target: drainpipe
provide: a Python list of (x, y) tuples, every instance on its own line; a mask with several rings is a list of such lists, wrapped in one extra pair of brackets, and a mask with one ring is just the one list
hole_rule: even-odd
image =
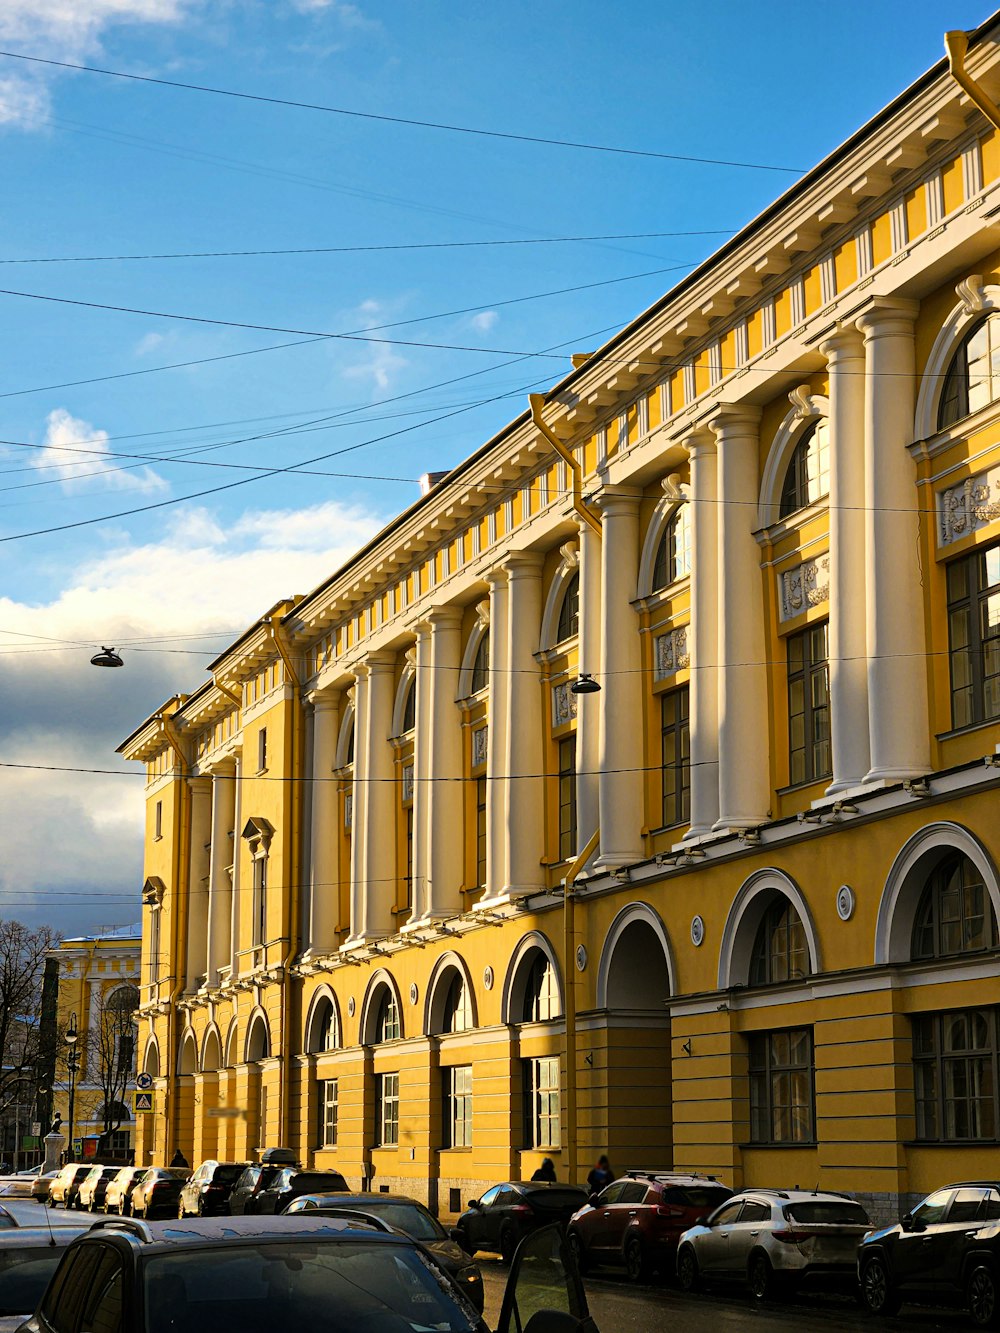
[(281, 658), (293, 691), (292, 712), (292, 730), (288, 770), (291, 774), (289, 846), (290, 850), (288, 882), (290, 888), (288, 951), (282, 963), (282, 978), (281, 1058), (279, 1065), (279, 1138), (288, 1143), (290, 1109), (291, 997), (290, 967), (299, 950), (301, 925), (301, 856), (302, 802), (305, 798), (304, 784), (295, 782), (304, 751), (303, 716), (301, 681), (283, 634), (280, 613), (276, 612), (269, 617), (268, 628), (273, 644)]
[(965, 58), (969, 43), (968, 34), (960, 29), (945, 33), (945, 46), (948, 57), (950, 73), (980, 111), (993, 126), (1000, 129), (1000, 109), (989, 97), (979, 83), (973, 80), (965, 70)]
[(574, 885), (576, 879), (599, 845), (601, 832), (598, 826), (586, 845), (569, 867), (563, 881), (563, 919), (564, 933), (563, 964), (566, 998), (565, 1004), (567, 1165), (567, 1176), (570, 1184), (575, 1184), (578, 1170), (577, 1111), (576, 1020), (576, 968), (574, 938)]
[(229, 698), (236, 706), (239, 711), (242, 707), (242, 698), (226, 685), (215, 675), (213, 675), (213, 683), (216, 689)]
[(602, 534), (601, 520), (582, 497), (582, 468), (580, 463), (545, 423), (542, 414), (545, 398), (545, 394), (529, 394), (529, 401), (532, 419), (541, 434), (559, 456), (567, 465), (571, 472), (573, 489), (573, 508), (600, 538)]

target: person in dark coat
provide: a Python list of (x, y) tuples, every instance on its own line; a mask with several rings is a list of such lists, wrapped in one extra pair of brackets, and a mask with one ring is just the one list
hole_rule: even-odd
[(531, 1176), (531, 1180), (545, 1182), (556, 1183), (557, 1179), (554, 1163), (551, 1158), (545, 1157), (540, 1165)]
[(179, 1167), (188, 1168), (190, 1164), (179, 1148), (177, 1148), (170, 1162), (170, 1167)]
[(595, 1166), (588, 1175), (587, 1181), (590, 1191), (595, 1194), (599, 1193), (614, 1180), (614, 1174), (610, 1166), (609, 1160), (606, 1155), (600, 1155)]

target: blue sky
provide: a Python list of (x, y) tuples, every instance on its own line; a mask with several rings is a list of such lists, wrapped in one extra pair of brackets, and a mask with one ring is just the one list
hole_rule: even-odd
[[(132, 315), (0, 293), (0, 525), (0, 632), (0, 761), (115, 769), (114, 745), (173, 691), (195, 687), (210, 656), (281, 595), (307, 591), (374, 530), (415, 499), (420, 473), (452, 466), (569, 369), (569, 352), (590, 349), (647, 305), (796, 179), (795, 173), (669, 161), (485, 138), (227, 98), (0, 58), (0, 145), (4, 184), (0, 230), (0, 289), (167, 313)], [(768, 4), (539, 4), (341, 3), (337, 0), (0, 0), (0, 49), (396, 117), (807, 170), (941, 56), (944, 26), (974, 28), (990, 11), (980, 3)], [(135, 919), (141, 871), (141, 779), (0, 768), (6, 854), (0, 868), (0, 912), (74, 931)], [(412, 245), (656, 232), (696, 233), (646, 239), (262, 257), (47, 263), (5, 261), (201, 251)], [(463, 346), (464, 350), (299, 338), (185, 321), (181, 315), (331, 333), (414, 320), (378, 336)], [(110, 516), (348, 447), (318, 468), (347, 475), (275, 477), (129, 517)], [(125, 672), (91, 671), (91, 643), (129, 644)], [(97, 518), (102, 522), (30, 538), (19, 535)]]

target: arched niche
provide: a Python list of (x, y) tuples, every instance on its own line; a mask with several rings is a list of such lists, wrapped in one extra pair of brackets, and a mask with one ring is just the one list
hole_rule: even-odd
[(924, 440), (937, 433), (939, 406), (946, 376), (952, 360), (962, 341), (984, 317), (1000, 308), (1000, 286), (985, 283), (981, 275), (975, 274), (964, 279), (955, 286), (959, 300), (943, 322), (934, 342), (921, 378), (917, 396), (914, 423), (914, 440)]
[[(658, 590), (653, 587), (654, 573), (659, 546), (669, 525), (678, 513), (683, 505), (689, 503), (687, 485), (678, 485), (673, 475), (669, 482), (669, 491), (657, 502), (650, 520), (641, 552), (637, 585), (637, 597), (648, 597)], [(668, 485), (666, 480), (663, 487)]]
[(490, 631), (489, 600), (485, 600), (476, 606), (477, 619), (466, 641), (459, 676), (457, 700), (469, 698), (476, 692), (473, 687), (475, 668), (480, 648)]
[(997, 920), (1000, 921), (1000, 885), (992, 857), (980, 841), (965, 826), (942, 820), (922, 828), (906, 842), (893, 862), (881, 896), (876, 924), (874, 960), (876, 964), (903, 963), (910, 960), (915, 915), (928, 877), (940, 862), (951, 853), (960, 852), (970, 859), (978, 871), (989, 894)]
[(577, 541), (569, 541), (561, 547), (561, 560), (550, 583), (542, 616), (539, 647), (543, 650), (551, 649), (559, 643), (559, 621), (564, 599), (574, 578), (578, 577), (580, 569), (580, 556)]
[(390, 973), (381, 967), (375, 973), (369, 983), (362, 1006), (360, 1028), (360, 1044), (365, 1045), (378, 1045), (377, 1026), (384, 994), (387, 990), (395, 1001), (399, 1018), (399, 1040), (405, 1036), (402, 1001), (397, 983)]
[(791, 391), (788, 395), (792, 405), (780, 424), (771, 446), (763, 472), (759, 500), (757, 526), (762, 529), (778, 522), (784, 480), (797, 445), (816, 422), (829, 416), (829, 401), (827, 397), (811, 393), (806, 385)]
[(751, 875), (741, 886), (734, 899), (724, 928), (720, 951), (718, 985), (720, 989), (749, 985), (752, 953), (758, 930), (768, 909), (782, 897), (790, 902), (802, 925), (808, 949), (811, 976), (822, 970), (818, 938), (805, 898), (797, 884), (786, 873), (774, 868), (764, 868)]
[(207, 1030), (202, 1045), (201, 1068), (203, 1072), (216, 1072), (220, 1067), (222, 1062), (221, 1055), (221, 1039), (216, 1024), (212, 1023)]
[(391, 737), (401, 737), (413, 729), (413, 724), (408, 725), (406, 716), (411, 693), (416, 687), (416, 674), (415, 667), (412, 662), (407, 661), (401, 674), (397, 687), (394, 701)]
[(335, 770), (348, 769), (353, 763), (355, 722), (356, 718), (355, 706), (353, 698), (349, 698), (342, 717), (336, 749)]
[(181, 1041), (178, 1057), (177, 1073), (182, 1076), (192, 1075), (198, 1071), (197, 1043), (193, 1031), (189, 1029), (184, 1034)]
[(502, 1002), (502, 1022), (506, 1024), (518, 1024), (522, 1022), (531, 969), (539, 953), (546, 958), (552, 970), (558, 1001), (558, 1011), (560, 1015), (565, 1013), (565, 997), (561, 973), (555, 952), (548, 938), (540, 932), (532, 931), (523, 937), (512, 954), (506, 973)]
[(234, 1018), (231, 1022), (228, 1031), (225, 1046), (225, 1067), (230, 1068), (234, 1067), (239, 1063), (238, 1032), (238, 1020)]
[(456, 977), (461, 979), (468, 1000), (471, 1017), (470, 1028), (478, 1027), (478, 1016), (476, 998), (467, 964), (455, 951), (448, 951), (439, 958), (428, 982), (424, 1015), (424, 1030), (427, 1035), (439, 1035), (446, 1032), (446, 1012), (450, 990)]
[(658, 913), (648, 903), (636, 902), (628, 905), (618, 913), (608, 932), (598, 968), (597, 985), (597, 1005), (599, 1009), (620, 1010), (643, 1010), (665, 1014), (665, 1002), (675, 990), (675, 971), (667, 932)]
[(321, 986), (312, 998), (306, 1018), (304, 1033), (304, 1050), (308, 1053), (322, 1053), (340, 1048), (342, 1041), (342, 1031), (339, 1008), (335, 994), (328, 986)]
[(245, 1050), (245, 1063), (253, 1063), (268, 1058), (271, 1053), (271, 1038), (268, 1020), (263, 1010), (258, 1008), (252, 1013), (248, 1026)]
[(143, 1060), (143, 1072), (153, 1078), (158, 1078), (160, 1073), (160, 1061), (158, 1045), (155, 1037), (151, 1036), (148, 1040), (145, 1049)]

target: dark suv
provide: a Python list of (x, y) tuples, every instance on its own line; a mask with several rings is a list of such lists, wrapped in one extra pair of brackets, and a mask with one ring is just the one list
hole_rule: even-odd
[(893, 1227), (868, 1233), (858, 1248), (858, 1275), (863, 1303), (874, 1314), (894, 1314), (908, 1296), (922, 1303), (965, 1304), (978, 1327), (994, 1327), (1000, 1317), (1000, 1182), (983, 1181), (954, 1184), (935, 1191)]
[(227, 1163), (214, 1160), (207, 1160), (201, 1164), (182, 1189), (178, 1201), (178, 1217), (192, 1216), (226, 1215), (229, 1210), (229, 1196), (234, 1186), (247, 1167), (246, 1163)]
[(480, 1250), (499, 1253), (504, 1261), (510, 1263), (520, 1241), (532, 1231), (552, 1223), (566, 1224), (586, 1200), (586, 1191), (568, 1184), (541, 1182), (509, 1182), (491, 1188), (478, 1199), (470, 1199), (468, 1209), (458, 1219), (451, 1237), (471, 1256)]
[(601, 1263), (623, 1265), (631, 1281), (641, 1281), (657, 1268), (663, 1273), (673, 1273), (679, 1235), (727, 1200), (733, 1192), (710, 1176), (636, 1170), (613, 1182), (570, 1219), (568, 1237), (582, 1271)]

